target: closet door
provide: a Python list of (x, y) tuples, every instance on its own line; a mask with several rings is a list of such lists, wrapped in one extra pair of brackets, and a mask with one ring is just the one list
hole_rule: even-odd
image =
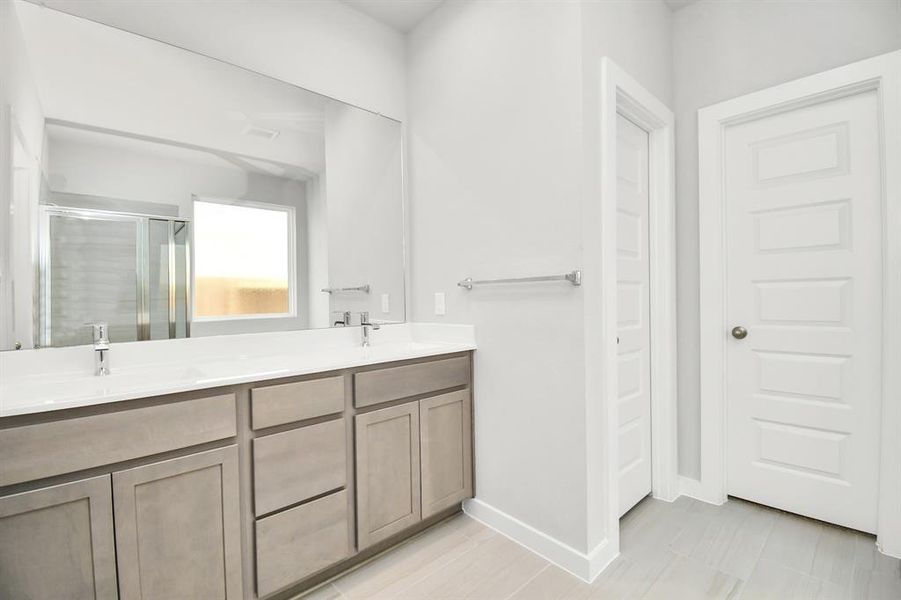
[(620, 472), (619, 511), (620, 517), (652, 491), (650, 389), (650, 359), (649, 202), (649, 134), (624, 117), (617, 115), (617, 248), (618, 340), (619, 466)]

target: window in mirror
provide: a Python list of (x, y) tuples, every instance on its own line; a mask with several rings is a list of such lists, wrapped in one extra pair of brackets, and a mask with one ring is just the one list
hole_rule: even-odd
[(294, 209), (290, 207), (239, 201), (227, 201), (196, 198), (194, 204), (195, 306), (195, 320), (293, 316), (296, 312), (294, 304), (295, 293), (294, 262)]

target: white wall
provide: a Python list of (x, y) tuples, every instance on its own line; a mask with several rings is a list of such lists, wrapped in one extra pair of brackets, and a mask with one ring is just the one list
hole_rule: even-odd
[[(478, 500), (537, 532), (537, 536), (585, 555), (595, 548), (604, 532), (588, 529), (589, 515), (605, 508), (588, 504), (587, 403), (585, 388), (586, 365), (583, 290), (559, 283), (478, 288), (468, 292), (456, 286), (459, 279), (522, 276), (567, 272), (583, 263), (582, 208), (595, 191), (589, 155), (597, 142), (586, 111), (596, 110), (596, 67), (601, 55), (609, 54), (667, 102), (670, 93), (669, 12), (661, 2), (522, 3), (465, 1), (444, 4), (410, 34), (408, 49), (409, 172), (412, 201), (412, 269), (413, 320), (475, 324), (479, 346), (475, 367), (476, 480)], [(434, 292), (447, 292), (447, 317), (436, 317), (432, 310)]]
[(901, 48), (901, 0), (826, 0), (815, 2), (749, 0), (722, 2), (702, 0), (674, 13), (674, 110), (676, 117), (677, 238), (678, 254), (679, 416), (680, 474), (698, 479), (700, 466), (699, 366), (698, 357), (699, 345), (698, 194), (697, 109), (711, 104), (862, 59)]
[[(409, 41), (409, 168), (412, 210), (412, 250), (413, 320), (476, 324), (478, 346), (475, 370), (476, 481), (479, 499), (568, 545), (585, 551), (585, 459), (581, 297), (578, 289), (557, 284), (466, 291), (456, 286), (459, 279), (520, 276), (569, 271), (580, 262), (578, 199), (581, 193), (580, 12), (577, 4), (456, 2), (441, 6), (411, 33)], [(432, 310), (434, 292), (447, 293), (447, 317), (436, 317)]]
[(45, 5), (220, 59), (396, 119), (405, 117), (405, 98), (404, 39), (401, 34), (336, 0), (295, 1), (263, 0), (230, 0), (226, 2), (161, 2), (157, 0), (78, 0), (42, 0)]

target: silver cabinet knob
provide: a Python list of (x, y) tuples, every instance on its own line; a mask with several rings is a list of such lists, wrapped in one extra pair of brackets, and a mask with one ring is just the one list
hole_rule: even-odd
[(748, 335), (748, 331), (745, 327), (741, 326), (735, 326), (731, 331), (732, 336), (737, 339), (743, 339)]

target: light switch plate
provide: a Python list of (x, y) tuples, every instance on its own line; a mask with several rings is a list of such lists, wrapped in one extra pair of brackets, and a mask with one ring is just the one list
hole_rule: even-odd
[(382, 293), (381, 296), (381, 311), (385, 314), (390, 313), (390, 297), (388, 293)]
[(434, 296), (434, 305), (435, 315), (442, 316), (446, 314), (446, 297), (445, 293), (441, 292), (437, 292)]

